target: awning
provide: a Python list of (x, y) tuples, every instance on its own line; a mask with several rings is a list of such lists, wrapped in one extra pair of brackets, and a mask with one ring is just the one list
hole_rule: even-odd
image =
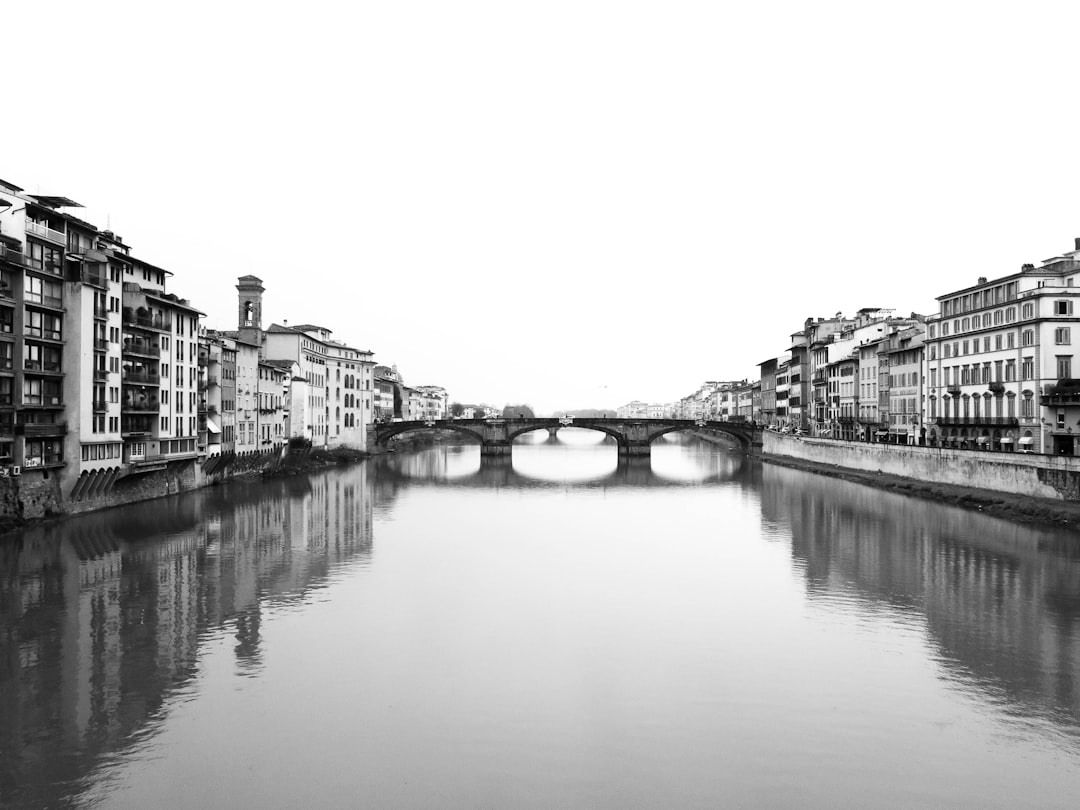
[(880, 436), (884, 435), (888, 435), (888, 430), (876, 430), (876, 435)]
[(984, 444), (989, 443), (990, 439), (986, 436), (981, 436), (977, 438), (977, 442), (981, 444)]
[(1011, 437), (1004, 437), (1000, 440), (1002, 444), (1012, 444), (1015, 440)]
[(210, 432), (215, 433), (221, 433), (220, 427), (217, 425), (213, 419), (208, 417), (206, 421), (207, 421), (207, 426)]
[(1018, 443), (1021, 445), (1032, 445), (1034, 440), (1033, 437), (1021, 437)]

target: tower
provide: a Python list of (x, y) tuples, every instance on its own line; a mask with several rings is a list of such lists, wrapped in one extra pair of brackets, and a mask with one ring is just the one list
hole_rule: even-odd
[(262, 296), (264, 289), (261, 279), (252, 275), (247, 275), (238, 278), (238, 329), (240, 338), (246, 342), (262, 347), (262, 329), (261, 322)]

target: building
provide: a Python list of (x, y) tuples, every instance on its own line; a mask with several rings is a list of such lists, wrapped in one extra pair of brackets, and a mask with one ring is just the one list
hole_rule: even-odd
[[(275, 323), (262, 330), (262, 296), (265, 290), (259, 277), (249, 275), (238, 278), (238, 339), (260, 347), (259, 360), (296, 362), (296, 374), (288, 381), (289, 397), (282, 407), (290, 413), (289, 435), (303, 429), (303, 437), (317, 447), (365, 446), (367, 425), (375, 415), (374, 363), (371, 352), (353, 348), (333, 339), (331, 329), (313, 324), (304, 324), (293, 327)], [(298, 401), (302, 391), (306, 400)], [(305, 385), (296, 385), (298, 377)], [(282, 380), (282, 398), (286, 386)]]
[(0, 180), (0, 473), (28, 475), (23, 487), (56, 474), (64, 498), (106, 494), (120, 478), (192, 462), (205, 451), (198, 432), (199, 311), (186, 300), (166, 291), (168, 271), (137, 258), (119, 236), (79, 219), (70, 212), (81, 205), (65, 197), (26, 194), (18, 187)]
[(1067, 455), (1080, 453), (1075, 436), (1080, 432), (1080, 399), (1075, 394), (1076, 344), (1072, 343), (1073, 330), (1078, 328), (1077, 279), (1080, 274), (1080, 238), (1071, 252), (1046, 260), (1038, 267), (1027, 263), (1016, 273), (991, 280), (981, 276), (975, 284), (938, 297), (939, 311), (927, 319), (926, 354), (926, 413), (929, 443), (1007, 451), (1019, 450)]

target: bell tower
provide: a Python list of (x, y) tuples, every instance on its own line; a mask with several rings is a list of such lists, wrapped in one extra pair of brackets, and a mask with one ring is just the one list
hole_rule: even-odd
[(261, 323), (262, 297), (264, 290), (261, 279), (253, 275), (240, 276), (236, 287), (238, 291), (238, 329), (241, 339), (248, 343), (262, 346), (262, 328)]

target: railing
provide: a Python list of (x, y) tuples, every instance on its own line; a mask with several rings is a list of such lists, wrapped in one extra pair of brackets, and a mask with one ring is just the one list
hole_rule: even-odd
[(1016, 417), (968, 416), (943, 416), (932, 418), (939, 426), (1017, 426), (1020, 420)]
[(104, 400), (94, 400), (92, 406), (94, 413), (103, 413), (107, 411), (107, 402)]
[(1056, 393), (1040, 396), (1040, 406), (1059, 406), (1080, 405), (1080, 391), (1074, 391), (1067, 393)]
[(52, 228), (43, 223), (28, 219), (25, 226), (27, 233), (33, 234), (60, 243), (66, 247), (66, 236), (63, 232)]
[(156, 385), (160, 383), (160, 377), (157, 373), (146, 371), (143, 372), (131, 370), (124, 370), (122, 373), (122, 380), (126, 383), (132, 383), (136, 382), (143, 383), (147, 383)]
[(160, 357), (160, 348), (159, 344), (153, 344), (143, 341), (126, 339), (123, 344), (123, 349), (125, 352), (143, 355), (143, 356), (156, 357)]
[(215, 375), (207, 375), (206, 381), (209, 386), (219, 386), (219, 378)]
[(28, 257), (20, 251), (4, 244), (0, 244), (0, 258), (4, 258), (10, 262), (24, 266), (29, 266)]
[(40, 424), (30, 423), (17, 426), (16, 432), (21, 433), (27, 438), (38, 438), (62, 436), (66, 434), (67, 430), (67, 423), (51, 424)]
[(28, 395), (24, 394), (21, 404), (25, 406), (63, 407), (62, 397), (58, 395), (38, 395), (32, 394)]
[(93, 312), (93, 316), (99, 319), (103, 319), (107, 318), (107, 307), (95, 306)]
[(108, 344), (107, 340), (103, 338), (94, 338), (94, 350), (107, 350)]
[(64, 464), (62, 453), (56, 453), (54, 454), (48, 454), (41, 456), (29, 456), (24, 459), (23, 467), (27, 469), (50, 466), (60, 466)]
[(108, 382), (108, 371), (104, 369), (94, 369), (93, 378), (95, 382)]
[(61, 364), (58, 362), (47, 362), (26, 360), (24, 363), (24, 370), (29, 371), (34, 371), (46, 373), (62, 373)]
[(27, 303), (42, 306), (59, 309), (63, 309), (63, 302), (61, 297), (45, 295), (38, 293), (26, 293), (23, 300)]
[(122, 321), (125, 325), (129, 325), (161, 331), (170, 331), (172, 327), (172, 318), (161, 316), (145, 316), (133, 314), (129, 311), (125, 311), (122, 317)]
[(146, 413), (159, 411), (159, 404), (158, 400), (154, 399), (143, 402), (135, 402), (125, 403), (122, 407), (124, 412)]
[(62, 341), (62, 334), (60, 330), (52, 329), (45, 329), (41, 327), (37, 327), (26, 325), (24, 328), (24, 336), (28, 337), (58, 341)]

